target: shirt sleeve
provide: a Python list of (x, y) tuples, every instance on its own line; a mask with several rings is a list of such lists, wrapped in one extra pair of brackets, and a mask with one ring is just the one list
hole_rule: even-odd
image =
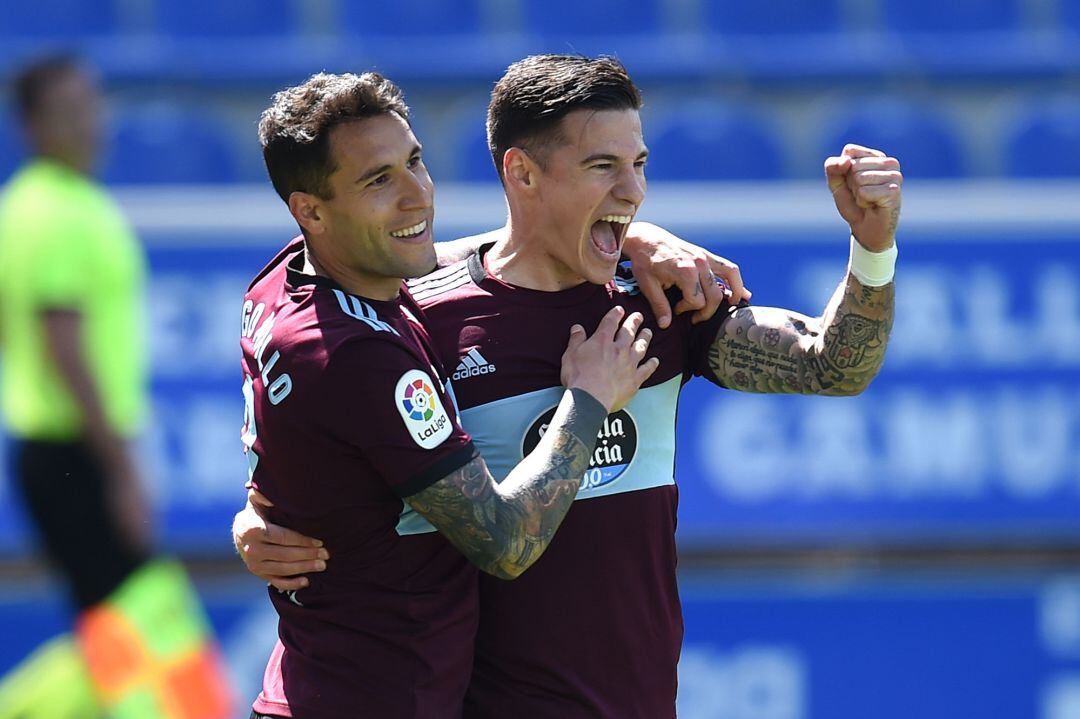
[(690, 313), (685, 313), (680, 316), (688, 334), (687, 352), (687, 365), (693, 375), (702, 377), (721, 387), (726, 387), (715, 375), (709, 363), (709, 356), (710, 350), (724, 325), (735, 310), (748, 304), (744, 301), (737, 306), (730, 305), (725, 299), (714, 315), (708, 320), (695, 325), (690, 322)]
[(32, 236), (22, 239), (32, 246), (31, 273), (25, 280), (28, 298), (34, 306), (45, 309), (49, 308), (78, 309), (83, 305), (86, 294), (91, 291), (94, 273), (92, 259), (93, 247), (80, 229), (79, 225), (69, 213), (61, 211), (54, 216), (44, 217), (34, 226)]
[(405, 498), (422, 490), (471, 461), (477, 454), (470, 437), (461, 426), (453, 403), (434, 369), (418, 355), (393, 340), (369, 340), (348, 342), (333, 351), (322, 377), (322, 395), (326, 400), (319, 413), (339, 439), (355, 448), (398, 496)]

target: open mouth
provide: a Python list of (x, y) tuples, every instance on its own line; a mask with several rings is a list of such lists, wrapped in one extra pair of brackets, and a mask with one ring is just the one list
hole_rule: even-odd
[(401, 239), (412, 239), (417, 237), (423, 233), (427, 228), (427, 220), (422, 220), (421, 222), (413, 226), (390, 232), (389, 234), (393, 237)]
[(592, 243), (600, 253), (606, 256), (617, 258), (620, 253), (622, 241), (632, 217), (628, 215), (607, 215), (602, 217), (591, 226), (590, 233)]

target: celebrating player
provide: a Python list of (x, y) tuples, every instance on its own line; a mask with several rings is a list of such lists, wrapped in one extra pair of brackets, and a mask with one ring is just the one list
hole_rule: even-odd
[(242, 340), (246, 406), (244, 435), (253, 485), (274, 503), (273, 519), (323, 537), (337, 559), (310, 587), (270, 595), (280, 618), (280, 637), (254, 708), (257, 714), (312, 717), (435, 716), (460, 705), (471, 669), (476, 616), (476, 566), (499, 577), (514, 578), (540, 557), (574, 498), (606, 416), (620, 409), (659, 365), (655, 358), (644, 360), (653, 330), (641, 330), (642, 314), (615, 307), (600, 320), (591, 338), (579, 324), (567, 328), (569, 343), (561, 357), (559, 382), (565, 389), (544, 438), (498, 485), (458, 422), (446, 372), (422, 323), (423, 312), (402, 289), (402, 278), (419, 276), (434, 267), (432, 187), (399, 90), (380, 75), (316, 75), (304, 84), (276, 94), (258, 129), (271, 181), (303, 231), (251, 283), (243, 305)]
[[(465, 705), (465, 717), (673, 717), (682, 625), (676, 579), (674, 454), (676, 408), (681, 387), (695, 374), (718, 385), (744, 391), (847, 395), (864, 390), (882, 364), (893, 315), (893, 270), (902, 178), (897, 161), (875, 150), (850, 145), (824, 165), (836, 206), (851, 230), (851, 258), (847, 274), (820, 317), (812, 318), (779, 308), (726, 307), (711, 320), (694, 325), (683, 315), (654, 337), (651, 348), (661, 365), (624, 409), (606, 418), (577, 498), (544, 556), (514, 583), (481, 575), (476, 659)], [(541, 55), (513, 64), (494, 88), (488, 114), (489, 144), (511, 208), (508, 226), (498, 242), (484, 245), (465, 261), (410, 283), (412, 294), (424, 310), (434, 344), (442, 356), (459, 358), (462, 377), (455, 385), (463, 422), (499, 477), (549, 433), (560, 394), (559, 361), (563, 336), (572, 322), (594, 323), (614, 306), (651, 315), (635, 281), (616, 270), (627, 227), (644, 199), (646, 150), (640, 129), (640, 94), (617, 60)], [(246, 562), (267, 577), (265, 560), (297, 558), (261, 541), (251, 507), (238, 522)]]

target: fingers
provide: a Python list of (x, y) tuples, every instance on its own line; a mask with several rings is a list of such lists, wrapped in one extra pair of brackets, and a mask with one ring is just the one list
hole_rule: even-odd
[(835, 193), (846, 186), (846, 178), (851, 169), (853, 160), (849, 157), (843, 156), (834, 156), (826, 159), (824, 167), (830, 190), (835, 196)]
[(309, 586), (309, 580), (305, 577), (267, 577), (259, 577), (266, 581), (272, 586), (281, 591), (292, 591), (302, 589)]
[(639, 312), (633, 312), (622, 323), (616, 335), (615, 340), (616, 344), (620, 344), (625, 346), (630, 345), (635, 342), (639, 331), (644, 321), (643, 315)]
[(687, 272), (681, 272), (677, 275), (675, 284), (681, 292), (683, 298), (676, 304), (675, 313), (679, 314), (691, 309), (699, 309), (705, 306), (706, 299), (702, 290), (701, 277), (703, 272), (707, 272), (707, 265), (704, 258), (695, 258), (692, 268)]
[(903, 183), (903, 174), (898, 170), (858, 170), (851, 175), (852, 180), (856, 187), (893, 184), (900, 185)]
[(875, 206), (878, 207), (894, 207), (899, 205), (900, 197), (900, 184), (893, 183), (886, 185), (872, 185), (859, 188), (857, 192), (858, 201), (863, 205), (867, 207)]
[(639, 288), (649, 304), (656, 319), (659, 328), (665, 329), (670, 325), (672, 309), (662, 286), (658, 279), (654, 275), (647, 273), (642, 273), (637, 277)]
[(619, 328), (622, 320), (625, 315), (625, 309), (620, 306), (615, 306), (607, 312), (601, 320), (594, 335), (610, 341), (615, 338), (615, 333)]
[(649, 328), (643, 328), (634, 341), (632, 346), (632, 350), (639, 359), (643, 358), (649, 347), (653, 334)]
[(264, 561), (259, 563), (257, 567), (259, 576), (269, 580), (274, 579), (283, 579), (311, 573), (324, 571), (326, 567), (326, 562), (322, 560), (308, 560), (310, 561), (287, 562)]
[(692, 315), (691, 320), (693, 324), (710, 319), (717, 311), (725, 298), (727, 287), (718, 283), (713, 271), (707, 262), (702, 262), (700, 281), (705, 301), (704, 306)]
[(249, 502), (258, 507), (271, 508), (274, 506), (272, 502), (257, 490), (249, 486), (247, 498)]
[(712, 253), (708, 253), (709, 266), (715, 276), (721, 279), (727, 286), (731, 293), (731, 300), (734, 305), (743, 300), (749, 301), (753, 294), (745, 285), (739, 266), (731, 261)]
[(289, 572), (278, 572), (282, 574), (294, 574), (302, 572), (313, 571), (314, 563), (318, 561), (324, 562), (330, 558), (327, 550), (323, 548), (299, 547), (289, 547), (260, 542), (248, 542), (243, 547), (245, 553), (250, 559), (253, 566), (260, 567), (266, 563), (281, 564), (297, 564), (296, 568)]
[(570, 330), (570, 336), (567, 347), (566, 352), (570, 352), (574, 350), (582, 344), (586, 340), (587, 336), (583, 327), (579, 324), (574, 324)]
[(290, 529), (268, 522), (267, 522), (262, 534), (268, 542), (275, 545), (297, 547), (314, 548), (323, 547), (323, 542), (317, 539), (312, 538)]
[(855, 144), (850, 143), (845, 145), (842, 151), (842, 156), (853, 158), (872, 157), (878, 157), (882, 158), (886, 157), (885, 153), (878, 150)]
[(637, 369), (635, 377), (639, 388), (657, 369), (660, 364), (659, 358), (655, 357), (651, 357), (640, 365)]

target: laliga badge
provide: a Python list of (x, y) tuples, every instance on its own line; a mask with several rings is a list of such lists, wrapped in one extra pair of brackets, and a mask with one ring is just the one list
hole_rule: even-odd
[(433, 382), (428, 374), (418, 369), (413, 369), (404, 373), (396, 385), (395, 396), (398, 410), (412, 439), (422, 448), (431, 449), (438, 446), (452, 434), (453, 428), (452, 423), (435, 390)]

